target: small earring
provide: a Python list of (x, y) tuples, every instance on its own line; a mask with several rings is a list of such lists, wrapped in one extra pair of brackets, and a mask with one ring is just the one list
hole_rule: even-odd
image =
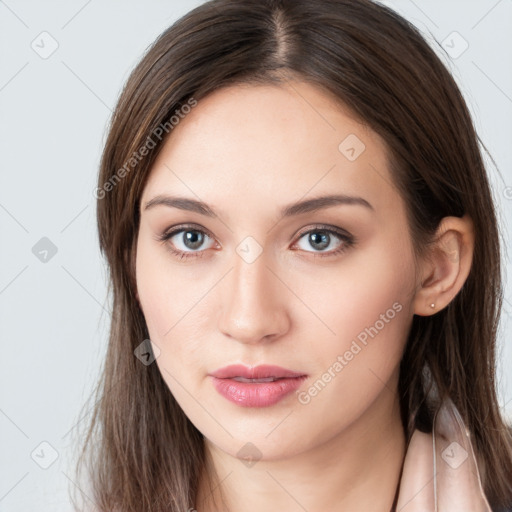
[(430, 308), (435, 308), (435, 304), (433, 303), (429, 305), (432, 307)]

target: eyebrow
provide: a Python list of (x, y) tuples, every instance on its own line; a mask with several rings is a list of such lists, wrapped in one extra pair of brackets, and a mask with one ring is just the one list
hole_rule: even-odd
[[(341, 194), (318, 197), (297, 202), (287, 205), (280, 210), (280, 214), (281, 218), (289, 217), (319, 210), (337, 205), (355, 205), (362, 206), (370, 210), (375, 211), (372, 205), (366, 200), (360, 197)], [(145, 211), (160, 205), (171, 207), (193, 212), (213, 218), (219, 218), (215, 212), (208, 204), (194, 199), (177, 196), (170, 196), (158, 195), (146, 203), (144, 207)]]

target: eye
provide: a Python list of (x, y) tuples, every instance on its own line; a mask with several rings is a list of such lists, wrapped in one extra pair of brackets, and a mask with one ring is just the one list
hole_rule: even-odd
[[(214, 247), (214, 238), (207, 232), (194, 226), (186, 225), (176, 227), (157, 236), (156, 240), (164, 243), (169, 251), (180, 259), (202, 257), (208, 248)], [(294, 246), (299, 245), (303, 238), (309, 246), (317, 250), (311, 251), (303, 246), (298, 248), (309, 253), (313, 253), (313, 257), (331, 257), (340, 254), (355, 244), (356, 240), (353, 236), (346, 232), (331, 226), (319, 225), (301, 234), (299, 240)], [(210, 239), (210, 247), (204, 247), (205, 243)]]
[[(300, 249), (307, 252), (322, 253), (313, 255), (324, 257), (337, 255), (351, 247), (355, 242), (355, 238), (351, 235), (336, 228), (325, 226), (317, 226), (313, 229), (311, 229), (301, 235), (299, 241), (295, 245), (301, 245), (298, 243), (304, 239), (306, 243)], [(314, 249), (317, 249), (314, 251), (309, 251), (305, 246), (306, 244)]]
[(196, 257), (201, 257), (208, 247), (201, 249), (207, 239), (213, 241), (213, 238), (208, 233), (201, 229), (198, 229), (193, 226), (179, 226), (156, 237), (158, 241), (165, 242), (167, 247), (172, 253), (181, 258)]

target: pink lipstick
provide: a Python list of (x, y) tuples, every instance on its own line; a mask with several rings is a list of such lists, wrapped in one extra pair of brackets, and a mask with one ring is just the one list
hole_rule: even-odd
[(209, 374), (212, 378), (214, 386), (219, 393), (227, 399), (243, 407), (264, 407), (273, 405), (298, 388), (307, 377), (306, 374), (285, 369), (281, 367), (272, 365), (262, 365), (251, 368), (243, 365), (229, 365)]

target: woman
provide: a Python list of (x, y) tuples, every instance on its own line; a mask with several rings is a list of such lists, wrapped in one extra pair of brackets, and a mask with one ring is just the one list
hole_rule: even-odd
[(453, 78), (415, 28), (391, 10), (367, 0), (211, 0), (192, 11), (159, 36), (127, 81), (111, 121), (96, 192), (100, 245), (110, 267), (114, 314), (103, 374), (81, 464), (90, 466), (91, 497), (95, 510), (138, 511), (368, 510), (397, 511), (503, 511), (512, 505), (512, 437), (499, 411), (495, 385), (495, 346), (501, 299), (499, 234), (490, 189), (470, 114)]

